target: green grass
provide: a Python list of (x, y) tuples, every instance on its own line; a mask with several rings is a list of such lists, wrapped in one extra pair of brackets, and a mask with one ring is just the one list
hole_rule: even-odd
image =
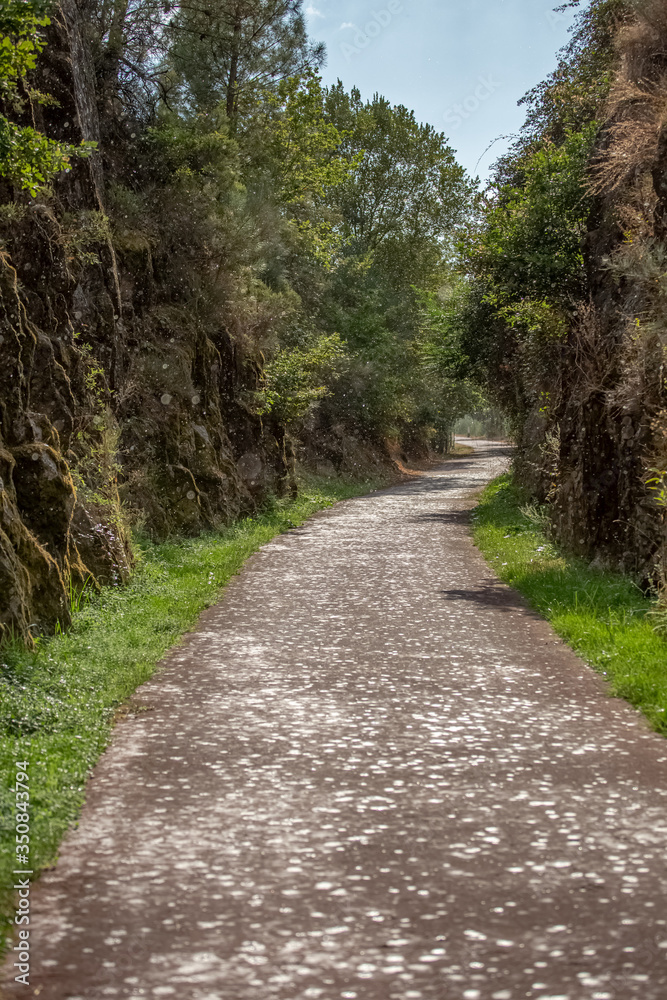
[(590, 568), (586, 562), (566, 554), (551, 542), (541, 529), (539, 509), (532, 507), (508, 473), (495, 480), (484, 492), (479, 506), (473, 513), (475, 542), (502, 580), (519, 590), (536, 610), (550, 622), (557, 633), (588, 663), (608, 679), (613, 695), (625, 699), (644, 713), (657, 731), (667, 736), (667, 642), (656, 633), (650, 614), (655, 606), (630, 579), (618, 574)]
[(225, 585), (251, 554), (278, 534), (303, 523), (312, 514), (340, 500), (366, 493), (384, 484), (380, 480), (349, 482), (312, 477), (304, 480), (298, 499), (273, 501), (257, 517), (244, 519), (219, 532), (157, 544), (143, 538), (137, 539), (138, 568), (126, 589), (108, 589), (83, 601), (67, 634), (40, 640), (35, 651), (27, 653), (18, 646), (0, 649), (0, 768), (4, 778), (0, 785), (0, 953), (13, 915), (12, 873), (15, 868), (14, 790), (10, 791), (17, 761), (29, 760), (30, 800), (30, 867), (35, 873), (54, 863), (61, 839), (80, 812), (90, 771), (107, 745), (118, 708), (125, 703), (137, 687), (150, 678), (158, 661), (195, 623), (200, 612), (218, 600)]

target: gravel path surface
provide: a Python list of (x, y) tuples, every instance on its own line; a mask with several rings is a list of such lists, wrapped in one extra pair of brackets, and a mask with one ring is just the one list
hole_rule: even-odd
[(121, 723), (92, 780), (80, 825), (63, 846), (60, 863), (33, 891), (32, 987), (6, 986), (7, 998), (39, 995), (40, 1000), (101, 1000), (114, 997), (172, 998), (176, 1000), (612, 1000), (667, 999), (667, 909), (665, 905), (667, 824), (667, 746), (627, 704), (607, 698), (602, 682), (492, 572), (470, 542), (467, 524), (472, 491), (497, 473), (506, 461), (499, 446), (483, 445), (474, 459), (460, 459), (409, 483), (340, 504), (263, 548), (231, 584), (221, 604), (205, 613), (197, 631), (167, 657), (154, 680), (140, 689), (139, 700), (150, 709)]

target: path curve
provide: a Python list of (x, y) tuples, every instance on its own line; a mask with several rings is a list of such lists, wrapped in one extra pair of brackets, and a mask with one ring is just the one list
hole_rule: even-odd
[[(666, 853), (667, 839), (667, 747), (625, 703), (607, 698), (602, 683), (511, 590), (499, 583), (470, 541), (468, 523), (471, 493), (504, 466), (502, 449), (486, 444), (474, 458), (454, 461), (414, 481), (340, 504), (263, 548), (229, 586), (222, 603), (204, 614), (197, 631), (171, 653), (138, 697), (150, 710), (122, 721), (91, 782), (80, 825), (65, 841), (57, 869), (44, 875), (33, 894), (33, 984), (41, 1000), (101, 1000), (113, 997), (235, 1000), (664, 1000), (667, 995)], [(33, 995), (9, 984), (7, 998)]]

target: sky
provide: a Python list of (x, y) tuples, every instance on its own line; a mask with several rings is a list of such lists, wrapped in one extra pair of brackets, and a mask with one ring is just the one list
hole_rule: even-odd
[(415, 111), (417, 119), (445, 133), (458, 158), (471, 174), (485, 180), (494, 161), (508, 148), (511, 140), (499, 138), (518, 132), (524, 120), (525, 108), (516, 106), (520, 98), (555, 68), (557, 51), (568, 41), (574, 13), (556, 11), (557, 0), (374, 0), (304, 0), (310, 37), (327, 45), (327, 63), (322, 72), (325, 84), (334, 84), (340, 78), (347, 89), (357, 85), (365, 99), (378, 92), (394, 104), (402, 104)]

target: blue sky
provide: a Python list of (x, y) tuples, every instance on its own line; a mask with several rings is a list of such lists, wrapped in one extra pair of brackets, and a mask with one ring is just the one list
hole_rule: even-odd
[(555, 13), (556, 0), (364, 0), (304, 0), (311, 38), (327, 43), (328, 59), (322, 75), (326, 84), (341, 79), (348, 90), (356, 84), (366, 99), (378, 91), (395, 104), (403, 104), (414, 110), (419, 121), (428, 122), (447, 135), (463, 166), (484, 180), (493, 161), (508, 147), (508, 140), (499, 140), (488, 153), (483, 152), (499, 136), (518, 132), (524, 119), (524, 111), (516, 102), (556, 66), (556, 52), (568, 41), (573, 12)]

